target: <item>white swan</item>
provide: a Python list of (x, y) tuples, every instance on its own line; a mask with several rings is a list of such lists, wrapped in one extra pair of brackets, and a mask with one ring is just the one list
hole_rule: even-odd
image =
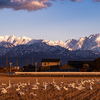
[(90, 85), (89, 89), (92, 90), (93, 88), (92, 87), (92, 83), (90, 83)]
[(42, 84), (43, 89), (41, 90), (46, 90), (48, 85), (47, 84), (46, 82), (43, 82), (43, 86)]
[(18, 93), (21, 95), (24, 95), (24, 92), (19, 91)]
[(39, 83), (37, 77), (36, 79), (36, 83), (34, 84), (39, 85), (41, 84)]
[(57, 85), (55, 85), (55, 89), (57, 90), (61, 90), (59, 86)]
[(36, 85), (32, 85), (33, 88), (31, 89), (35, 89), (33, 90), (39, 89), (38, 85), (34, 84)]
[(63, 88), (64, 90), (68, 90), (69, 89), (64, 86)]
[(37, 94), (35, 94), (32, 92), (31, 91), (30, 95), (37, 96)]
[(3, 83), (2, 83), (2, 85), (7, 85)]
[(28, 80), (28, 85), (30, 85), (30, 80)]
[(3, 87), (1, 93), (7, 93), (7, 90), (4, 88)]
[(16, 90), (17, 91), (21, 90), (20, 89), (19, 86)]

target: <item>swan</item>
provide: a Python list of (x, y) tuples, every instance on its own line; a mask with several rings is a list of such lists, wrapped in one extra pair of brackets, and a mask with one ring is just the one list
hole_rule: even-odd
[(29, 91), (27, 89), (23, 89), (23, 91)]
[(60, 82), (60, 86), (62, 87), (63, 83), (64, 82)]
[(43, 83), (42, 87), (45, 87), (41, 90), (46, 90), (48, 85), (46, 84), (48, 83), (44, 82)]
[(1, 93), (7, 93), (7, 90), (4, 88), (3, 87)]
[(92, 83), (90, 83), (90, 85), (89, 89), (92, 90), (93, 88), (92, 87)]
[(28, 85), (30, 85), (30, 79), (28, 82)]
[(36, 79), (36, 83), (34, 84), (39, 85), (41, 84), (39, 83), (37, 77)]
[(35, 94), (32, 92), (31, 91), (30, 95), (37, 96), (37, 94)]
[(59, 86), (57, 85), (56, 84), (55, 89), (60, 90), (61, 90)]
[(34, 84), (36, 85), (32, 85), (33, 88), (31, 88), (35, 90), (40, 88), (38, 88), (38, 85)]
[(17, 91), (21, 90), (20, 89), (19, 86), (16, 90)]
[(24, 92), (19, 91), (20, 96), (21, 95), (24, 95)]
[(77, 87), (74, 87), (78, 90), (81, 90), (86, 88), (81, 85)]
[(7, 85), (3, 83), (2, 83), (2, 85)]
[(64, 90), (68, 90), (69, 89), (64, 86), (63, 88)]
[(68, 84), (68, 88), (69, 87), (75, 88), (75, 83), (72, 83)]

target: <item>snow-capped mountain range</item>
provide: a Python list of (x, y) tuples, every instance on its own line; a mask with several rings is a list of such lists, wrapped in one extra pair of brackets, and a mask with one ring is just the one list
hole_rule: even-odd
[(57, 58), (61, 59), (61, 63), (64, 64), (66, 64), (68, 60), (93, 60), (100, 56), (100, 33), (96, 34), (94, 34), (88, 37), (83, 37), (78, 40), (72, 39), (67, 40), (66, 42), (61, 41), (49, 41), (42, 39), (32, 39), (24, 36), (20, 37), (16, 37), (12, 35), (0, 36), (0, 66), (6, 66), (5, 63), (6, 55), (6, 51), (9, 59), (9, 62), (13, 62), (14, 66), (16, 63), (16, 54), (19, 58), (19, 66), (21, 66), (25, 65), (26, 58), (30, 58), (32, 57), (34, 58), (34, 62), (37, 61), (41, 62), (41, 59), (45, 58), (53, 59), (51, 58), (57, 59)]
[(70, 39), (65, 42), (61, 41), (62, 40), (58, 41), (49, 41), (42, 39), (32, 39), (28, 37), (23, 36), (21, 37), (16, 37), (12, 35), (0, 36), (0, 46), (8, 48), (10, 47), (10, 48), (21, 45), (28, 45), (26, 46), (32, 45), (38, 43), (38, 44), (41, 43), (45, 43), (49, 46), (57, 46), (65, 48), (71, 51), (74, 50), (74, 51), (77, 50), (91, 50), (96, 52), (100, 52), (100, 33), (96, 34), (95, 34), (88, 36), (90, 37), (82, 37), (78, 40), (72, 39)]

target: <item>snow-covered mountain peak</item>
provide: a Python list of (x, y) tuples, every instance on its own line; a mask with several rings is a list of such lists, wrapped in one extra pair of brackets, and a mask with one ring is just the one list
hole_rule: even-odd
[(89, 36), (88, 39), (93, 43), (95, 43), (100, 44), (100, 33), (96, 34), (94, 34)]
[(21, 37), (17, 37), (13, 35), (6, 35), (4, 36), (0, 36), (0, 42), (2, 43), (3, 42), (7, 42), (13, 44), (15, 46), (28, 43), (31, 39), (27, 37), (23, 36)]
[(73, 44), (77, 42), (78, 40), (73, 39), (69, 39), (64, 43), (69, 44), (67, 43), (72, 43)]
[(97, 39), (96, 37), (96, 41), (100, 41), (100, 35)]
[(28, 40), (33, 40), (31, 38), (24, 36), (18, 37), (19, 40), (27, 39)]
[(100, 37), (100, 33), (96, 33), (98, 34), (93, 34), (88, 37), (90, 39), (94, 39), (94, 40), (99, 37)]
[(67, 40), (66, 43), (66, 49), (67, 47), (70, 51), (70, 48), (72, 50), (76, 50), (80, 49), (85, 50), (89, 50), (100, 51), (100, 50), (96, 48), (100, 48), (100, 33), (96, 34), (95, 34), (88, 36), (90, 37), (82, 37), (78, 40), (72, 39)]
[(77, 49), (86, 50), (91, 50), (99, 52), (98, 51), (100, 52), (100, 33), (96, 34), (94, 34), (87, 37), (82, 37), (79, 39), (78, 40), (74, 39), (69, 39), (65, 42), (64, 42), (61, 40), (54, 41), (50, 41), (43, 39), (32, 39), (28, 37), (23, 36), (19, 37), (13, 36), (15, 35), (10, 35), (0, 36), (0, 46), (9, 47), (18, 46), (16, 45), (21, 45), (25, 44), (26, 45), (30, 45), (34, 44), (36, 45), (44, 43), (50, 46), (58, 46), (63, 47), (69, 50), (79, 50)]
[(42, 42), (48, 43), (47, 42), (49, 41), (47, 40), (42, 39), (44, 40)]
[(58, 41), (54, 41), (54, 43), (63, 43), (61, 44), (65, 43), (61, 40), (56, 40)]
[(78, 40), (82, 42), (83, 41), (88, 37), (82, 37)]
[(0, 36), (0, 42), (3, 41), (7, 41), (7, 40), (9, 36), (7, 35), (3, 36)]
[(41, 39), (34, 39), (30, 40), (27, 44), (28, 45), (35, 44), (33, 43), (38, 43), (44, 41)]
[(65, 48), (66, 47), (65, 44), (62, 40), (52, 41), (46, 41), (45, 39), (46, 43), (47, 44), (53, 46), (60, 46)]

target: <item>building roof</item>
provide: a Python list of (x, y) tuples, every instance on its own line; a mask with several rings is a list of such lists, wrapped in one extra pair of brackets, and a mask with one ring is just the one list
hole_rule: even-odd
[(41, 62), (60, 62), (60, 59), (42, 59)]
[(67, 64), (62, 66), (61, 65), (60, 69), (76, 69), (72, 66)]

